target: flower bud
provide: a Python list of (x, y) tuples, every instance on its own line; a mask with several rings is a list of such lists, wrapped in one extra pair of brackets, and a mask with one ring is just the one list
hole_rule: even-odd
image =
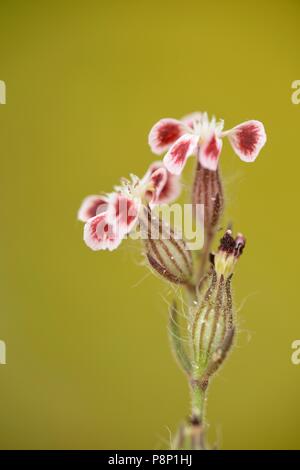
[(227, 278), (232, 274), (236, 263), (243, 251), (246, 241), (242, 234), (238, 234), (235, 240), (232, 236), (231, 230), (227, 230), (225, 234), (221, 240), (218, 250), (214, 257), (214, 263), (216, 272), (219, 276), (222, 275)]
[(226, 285), (223, 275), (219, 279), (213, 269), (208, 276), (207, 282), (202, 285), (200, 294), (198, 304), (193, 313), (192, 334), (194, 353), (194, 357), (195, 373), (198, 378), (203, 375), (209, 360), (221, 345), (227, 333), (229, 322), (232, 324), (232, 305), (228, 303)]
[(232, 344), (234, 333), (233, 308), (232, 304), (231, 281), (234, 267), (245, 246), (245, 238), (240, 234), (234, 239), (229, 229), (220, 241), (220, 247), (214, 258), (214, 265), (200, 286), (197, 305), (193, 310), (192, 315), (191, 334), (194, 354), (193, 375), (193, 383), (205, 390), (210, 377), (219, 367), (223, 362)]
[(139, 221), (145, 246), (145, 254), (152, 268), (163, 277), (172, 283), (190, 285), (193, 272), (192, 256), (183, 238), (178, 234), (158, 216), (154, 215), (151, 209), (148, 206), (141, 214)]

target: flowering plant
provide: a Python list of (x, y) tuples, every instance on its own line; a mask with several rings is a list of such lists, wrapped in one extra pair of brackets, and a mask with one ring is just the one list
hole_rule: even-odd
[[(212, 254), (212, 244), (218, 230), (224, 207), (224, 198), (218, 162), (221, 151), (223, 138), (227, 136), (236, 154), (245, 162), (253, 162), (267, 140), (263, 124), (254, 120), (245, 122), (228, 131), (223, 131), (223, 121), (209, 120), (207, 114), (197, 112), (178, 120), (168, 118), (160, 120), (150, 131), (149, 142), (152, 151), (157, 154), (166, 153), (162, 162), (153, 162), (142, 178), (130, 174), (130, 179), (122, 179), (121, 184), (108, 194), (87, 196), (78, 211), (78, 219), (84, 223), (84, 242), (93, 250), (115, 250), (124, 238), (136, 231), (140, 231), (145, 258), (151, 270), (167, 282), (179, 284), (185, 293), (186, 301), (183, 305), (175, 298), (169, 310), (169, 332), (174, 353), (189, 382), (191, 393), (191, 411), (189, 419), (182, 424), (172, 444), (174, 449), (209, 449), (205, 436), (205, 405), (207, 390), (213, 375), (223, 363), (234, 341), (235, 327), (235, 315), (233, 306), (231, 286), (234, 268), (245, 247), (245, 237), (241, 234), (233, 235), (229, 228), (222, 237), (216, 252)], [(203, 225), (204, 237), (202, 250), (191, 250), (181, 232), (156, 212), (158, 206), (172, 203), (180, 194), (180, 176), (187, 159), (191, 154), (197, 158), (192, 194), (193, 217)], [(204, 219), (199, 217), (199, 207), (203, 208)]]

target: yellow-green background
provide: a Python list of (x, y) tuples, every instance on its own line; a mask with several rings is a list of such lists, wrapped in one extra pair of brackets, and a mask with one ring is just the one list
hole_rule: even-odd
[[(238, 309), (239, 337), (234, 351), (209, 391), (208, 415), (210, 440), (225, 448), (300, 448), (300, 408), (299, 404), (300, 366), (291, 365), (291, 342), (300, 338), (299, 277), (299, 137), (300, 107), (291, 103), (291, 82), (299, 78), (300, 6), (298, 1), (116, 1), (0, 1), (0, 79), (7, 81), (7, 104), (0, 107), (1, 196), (0, 275), (0, 338), (7, 343), (7, 365), (0, 367), (0, 448), (166, 448), (169, 435), (188, 412), (188, 387), (171, 354), (166, 331), (167, 316), (165, 300), (171, 301), (170, 290), (141, 266), (138, 244), (126, 241), (118, 251), (93, 253), (82, 242), (82, 225), (76, 221), (77, 210), (84, 195), (110, 190), (120, 177), (132, 172), (142, 175), (153, 158), (146, 142), (149, 129), (160, 117), (177, 117), (198, 109), (225, 119), (226, 128), (252, 118), (264, 121), (269, 141), (254, 165), (242, 163), (225, 142), (221, 160), (228, 199), (225, 222), (229, 220), (247, 236), (248, 244), (234, 280), (235, 298)], [(193, 165), (192, 160), (183, 177), (187, 186)]]

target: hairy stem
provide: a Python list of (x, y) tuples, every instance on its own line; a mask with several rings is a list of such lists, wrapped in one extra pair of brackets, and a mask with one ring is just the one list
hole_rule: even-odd
[(200, 423), (204, 423), (205, 413), (205, 390), (200, 386), (198, 381), (196, 381), (191, 383), (191, 396), (192, 402), (191, 407), (192, 419), (195, 420)]
[(206, 271), (208, 261), (211, 248), (211, 246), (213, 239), (213, 234), (208, 234), (201, 254), (200, 265), (196, 278), (196, 284), (198, 287)]
[(187, 283), (183, 286), (186, 288), (186, 291), (188, 302), (191, 306), (193, 304), (193, 300), (194, 302), (197, 298), (197, 293), (195, 285), (191, 283)]

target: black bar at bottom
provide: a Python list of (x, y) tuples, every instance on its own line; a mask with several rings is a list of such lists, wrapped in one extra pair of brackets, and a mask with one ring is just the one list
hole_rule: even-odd
[(138, 451), (106, 450), (93, 451), (87, 450), (72, 450), (61, 451), (55, 450), (51, 451), (47, 450), (27, 450), (29, 451), (19, 450), (14, 451), (9, 450), (5, 451), (0, 451), (0, 465), (12, 463), (13, 465), (25, 463), (35, 464), (37, 468), (43, 464), (55, 465), (56, 463), (95, 464), (107, 465), (109, 468), (128, 465), (134, 468), (143, 468), (178, 466), (188, 468), (199, 466), (207, 462), (211, 462), (222, 465), (228, 463), (250, 464), (256, 462), (261, 464), (266, 463), (270, 464), (273, 460), (278, 464), (282, 463), (286, 465), (288, 461), (295, 462), (300, 462), (300, 455), (299, 451), (196, 451)]

